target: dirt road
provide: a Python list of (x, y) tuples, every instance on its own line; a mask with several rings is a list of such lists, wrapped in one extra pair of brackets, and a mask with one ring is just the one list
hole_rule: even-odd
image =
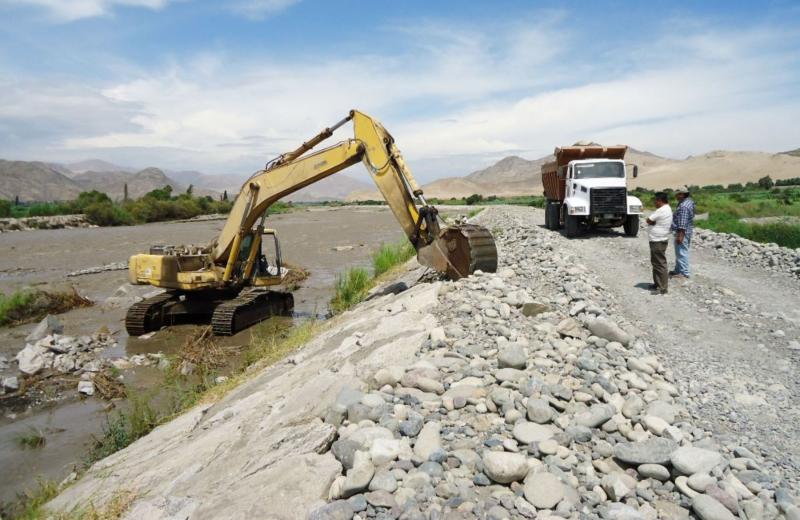
[[(570, 255), (598, 275), (611, 291), (620, 313), (632, 321), (651, 341), (655, 353), (671, 365), (677, 380), (690, 396), (691, 412), (699, 425), (725, 438), (735, 438), (777, 466), (797, 484), (800, 477), (800, 383), (800, 351), (796, 349), (800, 334), (800, 284), (795, 277), (734, 265), (715, 252), (693, 247), (691, 259), (693, 275), (690, 281), (679, 283), (672, 280), (668, 296), (653, 296), (645, 287), (652, 282), (646, 230), (642, 229), (637, 239), (625, 237), (620, 230), (593, 233), (571, 240), (562, 236), (558, 243), (565, 257)], [(544, 214), (542, 210), (525, 209), (532, 226), (544, 227)], [(670, 266), (674, 266), (674, 251), (670, 245), (668, 256)]]

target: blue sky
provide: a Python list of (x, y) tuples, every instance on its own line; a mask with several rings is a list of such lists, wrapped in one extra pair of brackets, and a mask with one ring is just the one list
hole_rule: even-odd
[(172, 169), (198, 169), (212, 173), (247, 173), (342, 117), (351, 108), (359, 108), (380, 119), (393, 134), (415, 172), (425, 182), (437, 177), (465, 174), (513, 153), (534, 159), (558, 146), (586, 138), (605, 143), (624, 143), (674, 158), (719, 149), (779, 151), (800, 146), (800, 4), (792, 1), (729, 2), (379, 2), (287, 0), (0, 0), (0, 158), (64, 161), (95, 157), (134, 167), (154, 165)]

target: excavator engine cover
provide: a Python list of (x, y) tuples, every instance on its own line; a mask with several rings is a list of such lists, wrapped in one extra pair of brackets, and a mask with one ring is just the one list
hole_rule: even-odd
[(497, 268), (497, 252), (495, 242), (489, 230), (484, 227), (472, 224), (461, 224), (445, 228), (434, 243), (427, 247), (420, 249), (419, 256), (420, 262), (431, 267), (451, 279), (456, 280), (468, 276), (478, 270), (485, 272), (495, 272)]

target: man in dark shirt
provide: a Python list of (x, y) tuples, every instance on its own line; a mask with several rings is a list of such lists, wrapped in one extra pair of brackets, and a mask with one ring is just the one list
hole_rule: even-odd
[(691, 197), (688, 187), (684, 186), (675, 191), (679, 203), (673, 215), (673, 219), (671, 231), (675, 233), (675, 245), (676, 265), (675, 270), (670, 273), (672, 276), (686, 278), (690, 277), (689, 256), (690, 245), (693, 233), (693, 223), (695, 211), (695, 203)]

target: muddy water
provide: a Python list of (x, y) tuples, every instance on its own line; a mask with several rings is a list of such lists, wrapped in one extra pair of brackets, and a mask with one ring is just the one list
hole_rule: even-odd
[[(104, 325), (114, 333), (120, 346), (105, 352), (108, 357), (150, 352), (174, 353), (197, 327), (189, 325), (162, 330), (150, 339), (128, 338), (124, 328), (124, 316), (132, 294), (143, 294), (152, 288), (128, 286), (125, 270), (71, 277), (66, 274), (82, 269), (124, 261), (132, 254), (145, 251), (153, 244), (205, 244), (218, 234), (225, 221), (219, 221), (160, 223), (129, 227), (28, 231), (0, 235), (0, 291), (8, 292), (26, 286), (57, 288), (73, 286), (82, 294), (98, 302), (94, 307), (75, 310), (59, 316), (68, 335), (90, 334)], [(326, 313), (337, 274), (354, 265), (369, 265), (371, 252), (381, 244), (399, 241), (404, 235), (387, 207), (348, 208), (312, 208), (269, 217), (266, 225), (278, 231), (284, 260), (309, 270), (311, 275), (294, 294), (296, 312), (309, 315)], [(32, 487), (40, 476), (56, 480), (63, 478), (86, 456), (92, 437), (102, 432), (106, 403), (93, 398), (80, 398), (68, 391), (63, 399), (46, 407), (36, 406), (24, 409), (5, 406), (0, 421), (0, 501), (10, 500), (16, 492)], [(11, 359), (24, 345), (24, 338), (35, 325), (0, 329), (0, 353)], [(137, 368), (124, 374), (126, 382), (140, 388), (159, 379), (152, 369)], [(43, 448), (25, 449), (19, 447), (16, 439), (33, 428), (43, 432), (48, 440)], [(244, 331), (224, 342), (231, 345), (244, 345), (250, 341), (250, 331)], [(132, 292), (122, 297), (114, 297), (121, 286)]]

